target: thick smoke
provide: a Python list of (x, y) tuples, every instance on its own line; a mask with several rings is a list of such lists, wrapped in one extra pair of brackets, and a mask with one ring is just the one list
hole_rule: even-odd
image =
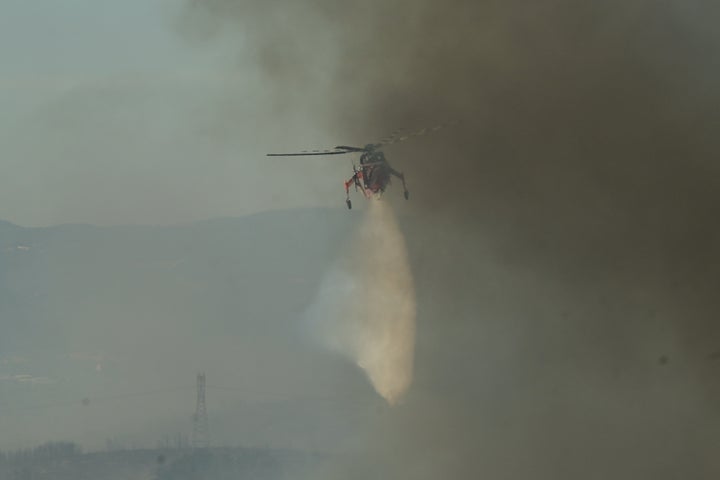
[[(274, 87), (281, 108), (314, 105), (312, 120), (339, 135), (338, 143), (372, 141), (399, 127), (424, 127), (449, 119), (462, 121), (455, 129), (388, 148), (387, 157), (407, 174), (413, 197), (397, 211), (407, 214), (408, 246), (418, 294), (418, 344), (414, 393), (394, 434), (414, 461), (419, 451), (439, 452), (420, 461), (436, 466), (435, 476), (492, 476), (506, 478), (585, 478), (590, 468), (598, 478), (716, 477), (720, 469), (706, 440), (718, 433), (718, 365), (708, 357), (720, 347), (717, 288), (720, 276), (719, 173), (720, 71), (717, 66), (719, 5), (704, 1), (590, 1), (550, 0), (541, 2), (448, 0), (339, 2), (332, 0), (262, 2), (207, 0), (187, 9), (186, 25), (212, 26), (218, 41), (235, 31)], [(412, 477), (411, 461), (398, 468)]]
[(327, 345), (350, 358), (365, 371), (377, 392), (393, 406), (400, 400), (412, 383), (415, 335), (415, 304), (414, 289), (403, 236), (392, 211), (385, 202), (373, 200), (349, 247), (335, 269), (327, 274), (308, 316), (315, 332), (323, 338)]

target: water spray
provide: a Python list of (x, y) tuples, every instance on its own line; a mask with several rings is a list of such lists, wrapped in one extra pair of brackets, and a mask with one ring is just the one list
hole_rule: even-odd
[(349, 253), (326, 275), (315, 302), (309, 313), (320, 334), (324, 344), (347, 357), (363, 369), (376, 391), (392, 405), (397, 404), (411, 385), (413, 373), (416, 310), (414, 288), (404, 238), (391, 208), (384, 201), (372, 200), (352, 241)]

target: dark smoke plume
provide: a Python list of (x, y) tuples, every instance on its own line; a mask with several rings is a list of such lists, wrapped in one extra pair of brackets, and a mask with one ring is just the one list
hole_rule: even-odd
[[(235, 41), (249, 51), (276, 90), (277, 111), (314, 104), (313, 119), (349, 142), (373, 141), (400, 127), (416, 128), (458, 119), (455, 128), (388, 148), (387, 153), (408, 175), (412, 201), (397, 207), (409, 217), (406, 225), (419, 302), (416, 404), (409, 398), (405, 417), (383, 423), (388, 442), (409, 440), (407, 448), (396, 450), (398, 474), (418, 474), (408, 464), (418, 459), (429, 477), (490, 475), (494, 478), (709, 478), (720, 473), (709, 439), (720, 433), (720, 371), (707, 357), (720, 348), (718, 285), (720, 281), (720, 136), (720, 42), (714, 25), (720, 18), (719, 4), (705, 1), (468, 1), (249, 1), (207, 0), (189, 5), (182, 25), (197, 38)], [(438, 454), (417, 457), (423, 448)]]

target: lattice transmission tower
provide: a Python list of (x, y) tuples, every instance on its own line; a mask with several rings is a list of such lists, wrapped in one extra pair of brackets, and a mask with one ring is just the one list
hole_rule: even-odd
[(197, 397), (196, 410), (193, 419), (193, 429), (192, 442), (193, 448), (204, 448), (209, 446), (208, 418), (207, 414), (205, 396), (206, 385), (205, 380), (205, 373), (197, 374)]

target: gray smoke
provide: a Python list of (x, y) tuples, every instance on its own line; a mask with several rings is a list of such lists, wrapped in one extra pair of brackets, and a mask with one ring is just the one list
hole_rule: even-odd
[(418, 299), (418, 342), (415, 386), (402, 412), (377, 427), (399, 476), (492, 476), (506, 478), (635, 478), (714, 477), (720, 470), (709, 440), (719, 433), (717, 364), (708, 357), (720, 347), (717, 293), (720, 264), (718, 135), (720, 87), (717, 59), (720, 44), (714, 24), (720, 17), (718, 4), (702, 1), (483, 1), (453, 0), (340, 2), (327, 0), (264, 2), (206, 0), (187, 9), (183, 24), (187, 31), (203, 32), (205, 42), (237, 42), (238, 57), (261, 67), (273, 89), (277, 115), (303, 107), (311, 121), (342, 137), (337, 143), (374, 141), (399, 127), (417, 128), (456, 118), (458, 127), (388, 148), (388, 158), (408, 175), (412, 200), (396, 207), (404, 216)]

